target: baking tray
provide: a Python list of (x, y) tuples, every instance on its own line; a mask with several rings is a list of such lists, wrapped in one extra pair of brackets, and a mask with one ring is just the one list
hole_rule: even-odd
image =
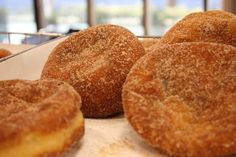
[[(90, 156), (97, 157), (126, 157), (124, 156), (133, 157), (165, 157), (162, 155), (155, 149), (146, 144), (132, 128), (122, 114), (120, 116), (107, 119), (85, 119), (85, 135), (81, 141), (76, 145), (74, 147), (65, 157), (86, 157)], [(53, 48), (59, 43), (68, 37), (60, 37), (49, 42), (35, 47), (31, 49), (17, 54), (6, 59), (0, 63), (0, 80), (19, 79), (35, 80), (40, 78), (41, 72), (46, 61)]]

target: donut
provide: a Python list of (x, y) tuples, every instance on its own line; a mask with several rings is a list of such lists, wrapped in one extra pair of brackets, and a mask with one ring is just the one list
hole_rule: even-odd
[(153, 52), (148, 53), (135, 63), (127, 77), (122, 90), (122, 99), (125, 116), (136, 132), (150, 145), (171, 156), (190, 157), (199, 157), (224, 156), (236, 154), (236, 58), (236, 48), (230, 45), (202, 42), (183, 43), (171, 44), (156, 48)]
[(0, 58), (7, 57), (5, 56), (11, 55), (11, 52), (5, 49), (1, 48), (0, 49)]
[(35, 81), (17, 80), (8, 80), (4, 81), (0, 81), (0, 157), (27, 157), (50, 156), (61, 156), (77, 141), (84, 135), (84, 122), (82, 112), (80, 111), (81, 103), (81, 99), (77, 92), (68, 84), (61, 81), (51, 80), (39, 80)]
[(74, 34), (57, 46), (50, 55), (43, 69), (41, 77), (42, 79), (46, 79), (50, 78), (57, 79), (67, 82), (72, 85), (81, 96), (82, 100), (82, 107), (81, 109), (85, 117), (98, 118), (103, 118), (115, 115), (123, 112), (121, 101), (122, 86), (129, 71), (132, 66), (139, 58), (145, 54), (144, 49), (138, 38), (126, 29), (122, 27), (114, 25), (99, 25), (97, 26), (91, 27)]
[(185, 42), (210, 42), (226, 44), (234, 46), (236, 46), (236, 17), (234, 14), (223, 11), (214, 10), (214, 11), (199, 12), (190, 14), (185, 17), (174, 25), (162, 38), (160, 42), (160, 43), (165, 44), (169, 44)]
[(140, 41), (142, 44), (146, 52), (147, 52), (148, 49), (152, 46), (156, 44), (158, 44), (158, 42), (159, 42), (161, 38), (143, 38), (145, 39), (140, 39)]

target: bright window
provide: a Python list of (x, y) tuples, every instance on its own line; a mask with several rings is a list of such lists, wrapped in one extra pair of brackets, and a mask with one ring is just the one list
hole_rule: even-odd
[(194, 0), (189, 1), (185, 0), (151, 0), (151, 27), (150, 34), (152, 35), (156, 35), (160, 36), (162, 35), (179, 20), (188, 14), (192, 12), (201, 11), (203, 11), (203, 2), (202, 0), (192, 1)]
[(208, 10), (212, 10), (221, 9), (223, 8), (223, 0), (208, 0)]
[[(222, 9), (224, 0), (92, 0), (93, 2), (88, 6), (88, 0), (42, 0), (42, 5), (39, 5), (45, 17), (41, 23), (46, 24), (44, 29), (48, 32), (66, 33), (74, 30), (80, 30), (89, 27), (89, 24), (103, 24), (107, 23), (120, 25), (126, 27), (136, 35), (144, 35), (161, 36), (180, 19), (190, 13), (204, 10), (204, 1), (207, 1), (207, 10)], [(33, 33), (37, 31), (34, 16), (33, 0), (0, 0), (0, 32), (22, 32)], [(20, 36), (12, 38), (12, 43), (15, 39), (18, 44), (23, 40), (23, 36)], [(4, 42), (8, 40), (7, 35), (0, 35), (0, 42)], [(144, 14), (145, 9), (150, 14)], [(88, 17), (88, 12), (91, 13), (91, 18)], [(92, 8), (94, 10), (88, 10), (88, 8)], [(146, 6), (144, 9), (144, 4), (148, 4)], [(144, 29), (146, 34), (144, 34)]]
[(96, 17), (96, 23), (99, 24), (106, 24), (104, 23), (117, 24), (123, 26), (127, 28), (135, 34), (138, 35), (143, 35), (143, 27), (142, 23), (143, 9), (142, 10), (143, 1), (141, 0), (122, 0), (118, 1), (110, 0), (96, 0), (95, 9), (96, 7), (96, 13), (95, 11)]
[[(36, 32), (36, 25), (34, 20), (33, 7), (32, 0), (22, 0), (24, 1), (16, 0), (1, 0), (0, 3), (0, 31), (3, 32), (30, 32), (28, 33)], [(21, 43), (21, 40), (25, 37), (21, 36), (16, 36), (12, 38), (11, 39), (12, 43)], [(6, 35), (4, 36), (5, 35), (1, 36), (0, 37), (0, 42), (7, 42), (8, 39)]]
[(71, 29), (83, 29), (88, 27), (87, 22), (87, 5), (86, 0), (44, 0), (44, 14), (46, 18), (47, 28), (46, 30), (52, 32), (58, 32), (63, 33), (67, 32)]

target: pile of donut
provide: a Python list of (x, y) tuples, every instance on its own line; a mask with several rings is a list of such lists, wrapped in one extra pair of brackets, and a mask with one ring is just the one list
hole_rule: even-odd
[(150, 145), (170, 156), (195, 157), (225, 156), (236, 154), (236, 26), (236, 15), (222, 11), (210, 11), (190, 14), (181, 20), (175, 25), (160, 39), (150, 39), (141, 41), (125, 28), (114, 25), (98, 25), (81, 31), (70, 36), (53, 49), (43, 69), (40, 80), (33, 81), (17, 80), (0, 81), (0, 157), (25, 156), (62, 156), (77, 141), (84, 135), (84, 117), (93, 118), (105, 118), (123, 113), (137, 133)]

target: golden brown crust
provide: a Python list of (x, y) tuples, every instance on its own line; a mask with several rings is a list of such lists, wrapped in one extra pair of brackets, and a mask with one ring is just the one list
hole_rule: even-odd
[(236, 89), (236, 48), (228, 45), (218, 44), (203, 42), (193, 42), (191, 43), (183, 43), (167, 45), (157, 49), (141, 58), (133, 67), (128, 75), (123, 88), (122, 98), (125, 114), (131, 124), (138, 133), (151, 145), (173, 156), (189, 156), (193, 157), (216, 156), (222, 156), (236, 154), (236, 97), (235, 93)]
[(213, 11), (202, 12), (194, 13), (190, 14), (184, 18), (176, 24), (165, 34), (161, 40), (160, 44), (169, 44), (185, 42), (210, 42), (227, 44), (229, 45), (236, 46), (236, 16), (233, 14), (223, 11), (219, 11), (215, 10)]
[(11, 55), (11, 52), (5, 49), (1, 48), (0, 49), (0, 58), (7, 57), (5, 56)]
[(122, 84), (125, 80), (127, 74), (134, 63), (138, 59), (144, 54), (144, 50), (141, 44), (133, 34), (126, 29), (119, 26), (111, 25), (98, 25), (76, 33), (58, 45), (53, 51), (49, 57), (47, 63), (46, 63), (42, 72), (42, 78), (53, 78), (65, 81), (71, 84), (80, 94), (82, 98), (82, 111), (86, 117), (104, 117), (116, 114), (122, 112), (121, 97)]
[[(65, 129), (71, 126), (71, 121), (80, 113), (81, 101), (80, 97), (76, 91), (68, 84), (62, 81), (50, 80), (27, 81), (25, 80), (11, 80), (7, 81), (0, 81), (0, 150), (3, 151), (3, 148), (9, 149), (11, 146), (15, 148), (18, 144), (22, 144), (22, 138), (27, 137), (27, 135), (36, 134), (43, 136), (49, 135), (53, 134), (62, 129)], [(63, 149), (55, 151), (57, 152), (55, 153), (62, 152), (72, 144), (74, 140), (82, 137), (84, 128), (82, 123), (81, 126), (75, 130), (80, 132), (74, 132), (64, 145)], [(48, 154), (43, 154), (45, 157)]]
[(142, 44), (147, 54), (147, 50), (154, 45), (158, 44), (161, 38), (143, 38), (145, 39), (140, 39), (140, 41)]

